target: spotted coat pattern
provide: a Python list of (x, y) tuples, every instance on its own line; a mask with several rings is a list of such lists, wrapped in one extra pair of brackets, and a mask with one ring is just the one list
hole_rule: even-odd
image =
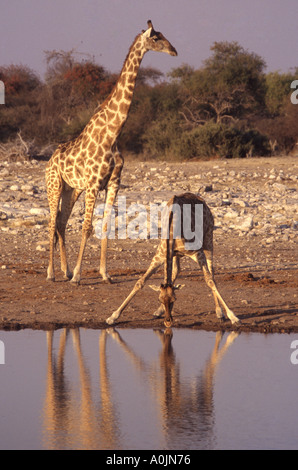
[[(108, 229), (110, 212), (115, 200), (120, 184), (121, 173), (123, 166), (123, 158), (117, 148), (117, 139), (127, 119), (132, 99), (139, 68), (144, 54), (149, 50), (165, 52), (171, 55), (177, 55), (176, 51), (161, 33), (155, 31), (150, 20), (148, 23), (148, 29), (137, 35), (129, 50), (117, 83), (109, 96), (99, 107), (79, 136), (73, 140), (58, 146), (47, 165), (46, 172), (46, 182), (48, 199), (50, 210), (50, 258), (47, 273), (47, 279), (54, 280), (54, 251), (55, 237), (58, 237), (60, 246), (61, 268), (67, 278), (78, 284), (80, 280), (82, 260), (86, 243), (92, 231), (92, 220), (96, 199), (99, 191), (106, 190), (104, 221), (102, 237), (100, 272), (104, 280), (109, 281), (110, 277), (107, 272), (106, 263)], [(73, 274), (69, 269), (66, 256), (65, 241), (65, 229), (74, 204), (83, 191), (85, 191), (85, 214), (82, 229), (82, 238), (77, 262)]]
[[(184, 286), (175, 286), (174, 284), (180, 270), (180, 259), (185, 256), (189, 257), (199, 264), (203, 272), (206, 283), (213, 293), (215, 304), (217, 317), (223, 320), (223, 314), (220, 304), (223, 306), (228, 317), (232, 323), (236, 323), (240, 321), (229, 308), (219, 292), (214, 279), (213, 260), (213, 241), (214, 219), (210, 209), (202, 197), (189, 193), (184, 194), (172, 197), (167, 203), (168, 211), (168, 220), (169, 228), (167, 237), (161, 240), (156, 252), (147, 271), (136, 283), (133, 289), (118, 309), (106, 320), (109, 325), (114, 324), (128, 304), (141, 288), (142, 289), (145, 283), (158, 269), (162, 265), (164, 265), (164, 283), (159, 287), (151, 286), (154, 290), (158, 290), (160, 294), (159, 298), (161, 305), (154, 315), (159, 316), (165, 314), (165, 326), (170, 327), (173, 321), (172, 316), (172, 311), (173, 305), (176, 299), (175, 294), (175, 290)], [(183, 214), (183, 209), (186, 205), (190, 207), (190, 218), (191, 232), (194, 233), (196, 222), (196, 205), (203, 205), (203, 217), (202, 244), (200, 248), (190, 250), (191, 246), (186, 243), (192, 240), (185, 237), (185, 227), (182, 216), (176, 223), (174, 217), (172, 217), (174, 204), (180, 208), (180, 214)], [(175, 228), (175, 224), (180, 223), (179, 232), (180, 236), (174, 238)]]

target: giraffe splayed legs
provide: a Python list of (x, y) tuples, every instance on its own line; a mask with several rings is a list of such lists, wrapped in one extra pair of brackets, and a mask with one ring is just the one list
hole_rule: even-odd
[[(216, 310), (216, 314), (219, 319), (223, 319), (223, 314), (220, 304), (221, 304), (232, 324), (240, 322), (239, 320), (229, 308), (219, 292), (214, 279), (213, 262), (213, 238), (214, 220), (211, 212), (205, 201), (200, 197), (190, 193), (186, 193), (179, 196), (174, 196), (167, 204), (170, 214), (168, 220), (169, 228), (168, 239), (162, 239), (160, 243), (149, 267), (146, 272), (136, 283), (131, 292), (120, 306), (106, 321), (110, 325), (114, 324), (132, 299), (157, 269), (164, 263), (165, 273), (164, 283), (160, 287), (156, 286), (151, 286), (154, 290), (158, 290), (160, 294), (159, 299), (161, 304), (155, 315), (159, 316), (165, 313), (165, 326), (169, 328), (172, 324), (172, 311), (175, 300), (175, 291), (184, 286), (174, 284), (179, 273), (181, 257), (187, 256), (194, 260), (202, 269), (206, 283), (211, 290), (214, 298)], [(196, 205), (203, 206), (203, 216), (202, 221), (203, 225), (203, 233), (202, 246), (198, 249), (187, 249), (188, 240), (185, 235), (186, 228), (182, 215), (178, 222), (180, 226), (179, 232), (181, 236), (174, 239), (174, 234), (177, 227), (173, 214), (173, 205), (180, 207), (180, 214), (183, 214), (183, 206), (190, 206), (191, 210), (191, 226), (196, 230), (202, 227), (195, 227), (195, 223)]]

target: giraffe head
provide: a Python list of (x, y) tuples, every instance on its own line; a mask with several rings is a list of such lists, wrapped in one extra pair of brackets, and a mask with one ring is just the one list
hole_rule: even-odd
[(148, 20), (147, 25), (148, 23), (148, 29), (142, 33), (142, 37), (144, 42), (144, 46), (147, 51), (152, 50), (152, 51), (163, 52), (167, 53), (173, 56), (177, 56), (177, 52), (175, 48), (171, 44), (163, 35), (163, 34), (154, 30), (151, 20)]
[(169, 328), (172, 324), (172, 312), (174, 303), (176, 299), (174, 287), (173, 285), (163, 284), (161, 284), (160, 289), (159, 301), (164, 305), (165, 311), (165, 325)]
[(172, 284), (161, 284), (160, 287), (154, 285), (150, 285), (150, 287), (154, 290), (156, 290), (160, 292), (159, 299), (160, 303), (164, 306), (165, 312), (165, 326), (169, 328), (172, 324), (172, 312), (175, 300), (176, 300), (175, 291), (180, 289), (184, 287), (184, 285), (176, 285), (176, 286)]

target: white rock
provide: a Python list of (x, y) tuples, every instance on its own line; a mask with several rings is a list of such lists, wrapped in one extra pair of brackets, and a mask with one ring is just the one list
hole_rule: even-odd
[(25, 192), (28, 191), (33, 191), (34, 187), (32, 184), (26, 184), (21, 186), (21, 190)]
[(49, 214), (49, 210), (42, 208), (31, 208), (30, 210), (30, 214), (33, 215), (37, 215), (48, 216)]
[(11, 185), (9, 189), (13, 191), (19, 191), (20, 189), (21, 188), (17, 185)]
[(237, 228), (242, 231), (246, 231), (250, 230), (253, 226), (253, 217), (249, 216), (244, 219), (241, 220), (239, 226), (238, 224)]
[(275, 189), (279, 191), (284, 191), (286, 190), (286, 186), (283, 184), (279, 183), (275, 183), (271, 186)]
[(234, 201), (233, 202), (237, 204), (241, 207), (249, 207), (248, 201), (247, 203), (246, 201), (239, 199), (234, 199)]
[(36, 250), (36, 251), (45, 252), (46, 250), (46, 248), (40, 245), (37, 245)]
[(239, 217), (239, 213), (235, 210), (233, 209), (229, 209), (224, 215), (225, 218), (235, 218)]

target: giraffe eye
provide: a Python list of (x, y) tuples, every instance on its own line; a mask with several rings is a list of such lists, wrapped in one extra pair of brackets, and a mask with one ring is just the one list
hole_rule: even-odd
[(158, 41), (158, 37), (157, 36), (153, 36), (152, 38), (154, 42), (157, 42)]

